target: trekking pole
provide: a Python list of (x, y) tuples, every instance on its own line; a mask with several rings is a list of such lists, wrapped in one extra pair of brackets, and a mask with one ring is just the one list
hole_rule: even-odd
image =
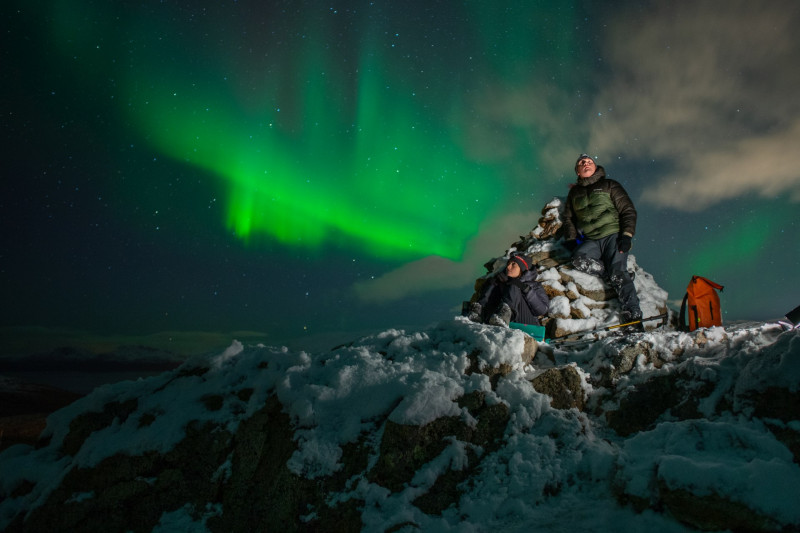
[(613, 325), (605, 327), (605, 330), (610, 330), (623, 327), (630, 325), (652, 321), (661, 319), (665, 319), (668, 317), (668, 313), (662, 313), (662, 314), (646, 318), (644, 318), (621, 324)]
[(658, 315), (635, 320), (624, 323), (611, 325), (583, 331), (573, 332), (546, 340), (550, 344), (558, 344), (562, 342), (566, 342), (566, 339), (572, 337), (579, 335), (583, 335), (602, 332), (646, 322), (668, 318), (668, 312), (666, 312)]

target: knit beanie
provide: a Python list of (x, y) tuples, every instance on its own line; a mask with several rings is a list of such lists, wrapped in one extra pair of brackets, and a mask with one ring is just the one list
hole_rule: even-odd
[(508, 262), (512, 261), (516, 262), (519, 266), (522, 272), (524, 272), (530, 268), (531, 263), (531, 259), (521, 254), (512, 254)]
[(575, 164), (575, 171), (577, 174), (578, 170), (578, 163), (582, 160), (587, 158), (590, 159), (597, 164), (594, 158), (593, 158), (587, 154), (583, 153), (581, 154), (580, 154)]

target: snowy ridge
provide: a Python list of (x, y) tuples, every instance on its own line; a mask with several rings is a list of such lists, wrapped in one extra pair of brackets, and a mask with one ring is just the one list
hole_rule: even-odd
[[(51, 415), (38, 447), (18, 445), (0, 453), (0, 527), (8, 530), (89, 529), (103, 523), (107, 531), (245, 531), (257, 524), (277, 524), (298, 531), (336, 527), (363, 531), (626, 530), (691, 531), (701, 529), (796, 530), (800, 525), (800, 510), (797, 506), (800, 362), (800, 333), (772, 324), (749, 327), (712, 328), (691, 334), (666, 331), (637, 334), (626, 340), (604, 339), (578, 352), (532, 353), (530, 340), (522, 332), (471, 323), (459, 316), (420, 332), (389, 330), (321, 354), (234, 342), (222, 353), (192, 359), (179, 368), (151, 378), (100, 387), (86, 397)], [(541, 393), (545, 380), (562, 375), (575, 382), (565, 391)], [(279, 511), (273, 502), (297, 492), (306, 495)]]

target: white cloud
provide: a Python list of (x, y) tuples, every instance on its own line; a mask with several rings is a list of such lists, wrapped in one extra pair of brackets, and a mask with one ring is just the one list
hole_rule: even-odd
[[(517, 161), (529, 161), (524, 152), (534, 151), (540, 166), (538, 175), (545, 179), (552, 178), (554, 173), (559, 176), (563, 171), (571, 172), (570, 166), (564, 167), (564, 161), (573, 161), (583, 148), (583, 141), (586, 137), (585, 127), (575, 116), (565, 110), (577, 108), (571, 95), (561, 90), (556, 85), (534, 80), (523, 84), (489, 84), (476, 94), (468, 107), (474, 112), (463, 115), (463, 150), (473, 159), (485, 162), (501, 162), (513, 164)], [(530, 180), (534, 170), (530, 168), (524, 168), (520, 173), (521, 179)]]
[[(479, 234), (467, 244), (465, 255), (461, 261), (455, 261), (435, 256), (427, 257), (404, 265), (373, 280), (356, 283), (353, 288), (359, 299), (365, 302), (374, 303), (388, 302), (435, 290), (465, 288), (467, 292), (477, 278), (487, 272), (482, 266), (491, 258), (501, 256), (521, 235), (527, 233), (537, 225), (540, 214), (538, 210), (533, 210), (529, 213), (506, 214), (484, 224)], [(466, 299), (471, 294), (465, 294)]]
[[(473, 161), (504, 165), (510, 183), (522, 184), (535, 179), (547, 184), (574, 177), (571, 166), (579, 152), (587, 151), (606, 163), (620, 158), (629, 162), (657, 161), (663, 174), (642, 177), (648, 183), (642, 200), (660, 206), (686, 210), (697, 210), (747, 195), (782, 196), (800, 203), (800, 173), (793, 161), (800, 142), (800, 69), (796, 66), (800, 51), (796, 30), (800, 25), (800, 2), (785, 0), (769, 2), (699, 0), (695, 2), (660, 2), (625, 13), (616, 8), (597, 24), (601, 45), (598, 56), (584, 66), (590, 79), (579, 97), (549, 79), (538, 79), (534, 71), (525, 83), (497, 81), (478, 90), (458, 118), (462, 149)], [(438, 289), (467, 287), (484, 272), (483, 263), (501, 254), (522, 233), (529, 231), (536, 223), (539, 213), (511, 214), (487, 222), (459, 262), (431, 256), (403, 266), (374, 280), (358, 283), (353, 288), (363, 302), (386, 302)], [(553, 190), (566, 195), (566, 187)]]
[(623, 154), (629, 158), (660, 161), (670, 168), (645, 194), (645, 199), (653, 204), (689, 210), (700, 209), (725, 200), (755, 193), (764, 196), (787, 194), (795, 201), (800, 200), (800, 172), (789, 162), (800, 145), (800, 101), (795, 94), (800, 83), (800, 70), (796, 66), (800, 51), (800, 39), (796, 39), (796, 28), (800, 20), (800, 4), (791, 0), (765, 3), (704, 1), (700, 2), (658, 3), (638, 19), (621, 14), (609, 28), (605, 46), (609, 76), (595, 99), (595, 108), (607, 112), (602, 120), (592, 120), (590, 145), (605, 154)]
[(771, 198), (787, 194), (792, 201), (800, 203), (800, 170), (791, 154), (796, 153), (800, 143), (800, 119), (791, 128), (772, 133), (747, 137), (720, 149), (688, 154), (686, 160), (687, 173), (674, 176), (674, 182), (662, 181), (644, 192), (643, 199), (652, 203), (684, 210), (698, 210), (715, 203), (750, 194)]

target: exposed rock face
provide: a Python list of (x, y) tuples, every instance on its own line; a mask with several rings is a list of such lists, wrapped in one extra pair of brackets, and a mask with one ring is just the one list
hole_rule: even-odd
[(552, 398), (550, 404), (553, 408), (560, 409), (568, 409), (575, 408), (583, 412), (585, 405), (585, 395), (581, 383), (581, 376), (574, 366), (564, 366), (564, 367), (549, 369), (536, 377), (532, 381), (533, 387), (539, 392)]
[(380, 457), (369, 475), (371, 480), (395, 492), (400, 491), (404, 485), (409, 483), (420, 468), (440, 455), (454, 438), (466, 445), (466, 463), (458, 469), (449, 469), (438, 477), (436, 482), (429, 491), (415, 500), (414, 504), (428, 514), (439, 514), (458, 499), (460, 495), (458, 484), (467, 479), (479, 464), (480, 454), (490, 452), (498, 447), (509, 418), (508, 408), (504, 404), (486, 405), (482, 394), (472, 394), (458, 399), (459, 405), (467, 409), (478, 421), (473, 428), (456, 417), (440, 418), (425, 426), (401, 425), (388, 421), (381, 442)]

